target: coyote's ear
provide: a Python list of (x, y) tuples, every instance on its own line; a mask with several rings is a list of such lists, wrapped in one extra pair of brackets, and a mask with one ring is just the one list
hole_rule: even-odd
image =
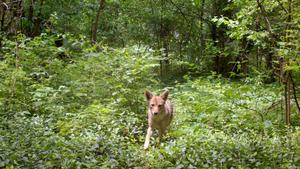
[(168, 92), (167, 90), (163, 92), (159, 95), (163, 98), (162, 99), (166, 101), (168, 98), (169, 91)]
[(152, 99), (153, 95), (152, 93), (146, 90), (144, 93), (144, 94), (148, 101)]

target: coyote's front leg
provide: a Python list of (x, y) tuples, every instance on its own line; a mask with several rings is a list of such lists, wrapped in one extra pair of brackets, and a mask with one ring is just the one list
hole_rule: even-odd
[(160, 128), (159, 131), (159, 137), (161, 141), (162, 139), (166, 134), (166, 129), (164, 128)]
[(144, 148), (145, 150), (148, 149), (150, 141), (150, 138), (152, 134), (152, 128), (150, 127), (148, 127), (147, 134), (145, 139)]

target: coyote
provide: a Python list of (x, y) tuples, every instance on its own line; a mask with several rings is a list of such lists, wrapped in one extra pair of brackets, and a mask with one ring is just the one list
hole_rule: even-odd
[(159, 96), (154, 96), (151, 92), (147, 91), (146, 90), (144, 94), (148, 102), (148, 112), (147, 110), (148, 118), (148, 125), (147, 134), (145, 139), (144, 148), (145, 150), (149, 148), (150, 138), (152, 134), (152, 130), (155, 129), (153, 128), (158, 129), (160, 138), (165, 134), (166, 130), (170, 124), (173, 117), (175, 113), (174, 105), (168, 100), (168, 96), (169, 92), (167, 91), (162, 92)]

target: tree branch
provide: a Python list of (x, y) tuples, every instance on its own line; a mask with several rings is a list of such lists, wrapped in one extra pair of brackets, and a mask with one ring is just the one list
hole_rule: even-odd
[(267, 13), (264, 7), (260, 1), (261, 0), (256, 0), (257, 3), (261, 13), (264, 19), (266, 24), (267, 30), (271, 36), (273, 40), (275, 40), (274, 37), (275, 36), (272, 30), (272, 28), (269, 20), (267, 16)]
[(283, 5), (280, 1), (281, 0), (276, 0), (281, 8), (284, 10), (282, 11), (286, 11), (284, 12), (288, 14), (287, 8), (286, 10)]

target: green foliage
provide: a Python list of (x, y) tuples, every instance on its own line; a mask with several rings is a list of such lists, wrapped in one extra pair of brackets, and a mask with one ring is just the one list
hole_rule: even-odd
[[(21, 38), (16, 42), (6, 41), (5, 46), (6, 51), (5, 60), (1, 61), (1, 91), (0, 95), (1, 107), (1, 153), (1, 166), (13, 166), (30, 168), (38, 166), (47, 168), (63, 166), (68, 168), (74, 166), (80, 167), (84, 166), (91, 167), (98, 160), (97, 164), (106, 163), (106, 157), (101, 155), (94, 158), (98, 152), (97, 139), (112, 140), (117, 142), (98, 143), (104, 146), (116, 145), (120, 140), (112, 139), (120, 135), (124, 135), (123, 139), (134, 141), (136, 136), (141, 130), (139, 125), (144, 116), (145, 106), (142, 94), (146, 86), (150, 88), (157, 85), (155, 73), (150, 74), (157, 66), (156, 62), (151, 51), (144, 47), (133, 46), (128, 48), (116, 49), (105, 47), (85, 45), (85, 41), (73, 41), (72, 37), (68, 36), (69, 45), (58, 48), (54, 46), (55, 36), (46, 38), (46, 35), (32, 39)], [(74, 44), (79, 44), (80, 52), (73, 48)], [(84, 163), (89, 157), (94, 163)], [(134, 135), (131, 139), (128, 135)], [(84, 144), (88, 147), (80, 147)], [(121, 118), (127, 116), (131, 118)], [(85, 154), (90, 151), (90, 155)], [(76, 149), (76, 152), (70, 153)]]
[[(281, 87), (273, 83), (266, 86), (263, 82), (278, 72), (278, 58), (283, 58), (287, 63), (284, 70), (291, 71), (295, 85), (299, 87), (300, 15), (299, 1), (258, 1), (236, 0), (232, 1), (214, 0), (160, 0), (128, 1), (106, 0), (99, 17), (97, 36), (97, 43), (91, 44), (88, 39), (91, 34), (91, 25), (95, 22), (99, 1), (92, 0), (50, 1), (3, 1), (1, 10), (0, 41), (0, 168), (300, 168), (300, 140), (299, 115), (292, 106), (292, 126), (286, 127), (283, 123)], [(147, 152), (142, 149), (147, 126), (146, 103), (143, 93), (145, 89), (159, 93), (162, 88), (168, 88), (177, 111), (168, 135), (161, 140), (157, 139), (157, 132), (151, 140), (151, 147)], [(198, 77), (212, 70), (230, 77), (244, 77), (238, 81), (223, 78), (215, 73), (205, 77)]]
[(300, 134), (299, 127), (293, 127), (287, 128), (281, 125), (281, 116), (278, 110), (279, 93), (280, 89), (277, 85), (264, 85), (261, 80), (248, 78), (239, 82), (230, 81), (215, 75), (192, 80), (186, 77), (186, 82), (171, 87), (171, 99), (176, 105), (177, 112), (167, 137), (159, 141), (155, 131), (150, 150), (145, 152), (142, 148), (146, 129), (146, 104), (142, 92), (147, 88), (153, 90), (160, 88), (156, 75), (158, 66), (156, 57), (153, 52), (146, 47), (133, 46), (119, 49), (98, 45), (89, 45), (84, 39), (78, 40), (69, 35), (64, 36), (69, 44), (58, 48), (54, 46), (55, 36), (42, 35), (33, 39), (27, 39), (22, 36), (16, 41), (6, 41), (4, 47), (6, 51), (5, 59), (1, 61), (1, 79), (0, 101), (1, 105), (0, 128), (0, 167), (10, 168), (170, 168), (299, 168), (299, 144)]

